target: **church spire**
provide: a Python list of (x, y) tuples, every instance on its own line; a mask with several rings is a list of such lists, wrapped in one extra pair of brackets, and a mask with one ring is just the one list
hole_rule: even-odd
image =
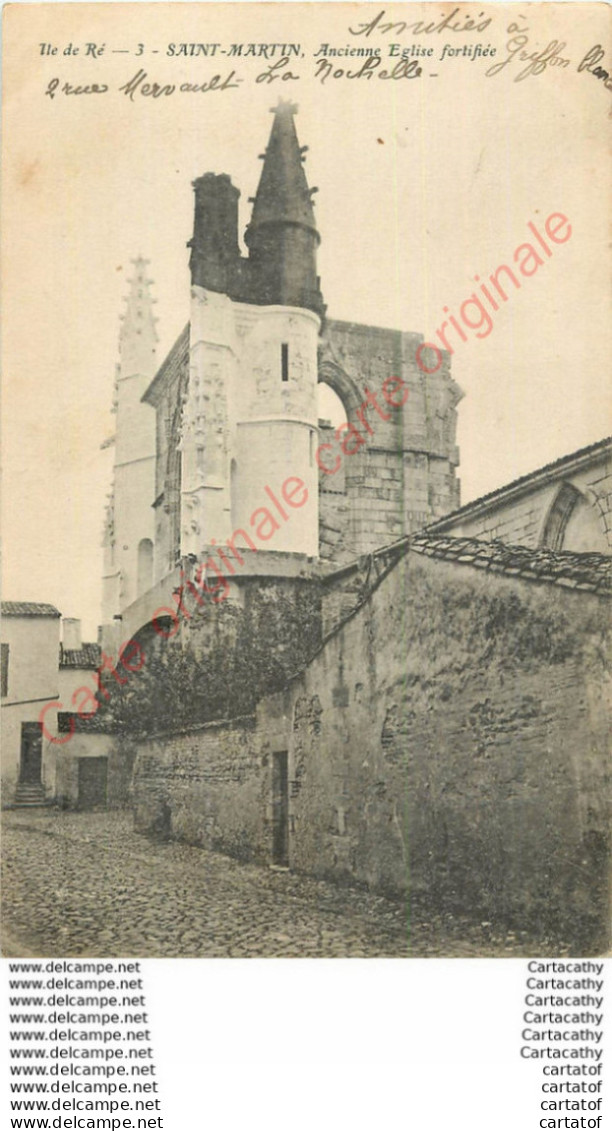
[(271, 111), (275, 116), (267, 148), (263, 157), (264, 163), (254, 203), (251, 222), (247, 231), (247, 244), (251, 243), (256, 229), (267, 224), (282, 225), (293, 224), (302, 226), (313, 232), (319, 242), (311, 196), (303, 166), (305, 148), (300, 148), (295, 127), (294, 116), (297, 111), (297, 105), (280, 101)]
[(153, 313), (153, 300), (150, 288), (152, 281), (147, 276), (147, 268), (149, 261), (139, 256), (133, 260), (134, 270), (129, 292), (124, 300), (127, 305), (125, 313), (121, 317), (121, 326), (119, 338), (120, 359), (120, 372), (122, 379), (139, 373), (151, 378), (155, 368), (155, 356), (158, 337), (156, 329), (156, 319)]
[(254, 199), (251, 221), (245, 233), (245, 241), (249, 249), (249, 259), (253, 265), (253, 275), (261, 294), (258, 302), (309, 308), (322, 315), (324, 307), (316, 270), (316, 252), (320, 239), (315, 220), (312, 197), (316, 189), (309, 189), (303, 165), (306, 148), (299, 145), (294, 119), (298, 106), (288, 102), (280, 102), (272, 110), (274, 118), (257, 193)]

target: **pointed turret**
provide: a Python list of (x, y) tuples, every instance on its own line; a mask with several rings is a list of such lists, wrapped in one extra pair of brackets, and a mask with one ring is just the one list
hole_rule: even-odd
[(153, 309), (154, 300), (150, 290), (152, 280), (148, 279), (146, 269), (149, 261), (141, 257), (132, 260), (135, 269), (130, 284), (130, 290), (124, 301), (128, 304), (125, 313), (121, 318), (121, 327), (119, 339), (121, 377), (125, 378), (137, 374), (153, 375), (155, 367), (155, 355), (158, 337)]
[(304, 226), (313, 232), (319, 242), (311, 196), (303, 166), (305, 149), (300, 149), (295, 126), (294, 117), (298, 107), (293, 103), (282, 102), (270, 110), (275, 116), (267, 148), (262, 157), (264, 162), (253, 208), (251, 222), (247, 231), (247, 243), (251, 242), (257, 228), (262, 225), (272, 224), (276, 225), (291, 224)]
[(260, 303), (304, 307), (322, 315), (324, 306), (316, 270), (316, 252), (320, 239), (315, 220), (312, 197), (316, 189), (309, 189), (303, 165), (305, 149), (299, 146), (294, 119), (297, 105), (280, 101), (273, 109), (274, 120), (267, 148), (263, 157), (264, 164), (253, 206), (251, 221), (245, 233), (254, 278), (261, 292)]

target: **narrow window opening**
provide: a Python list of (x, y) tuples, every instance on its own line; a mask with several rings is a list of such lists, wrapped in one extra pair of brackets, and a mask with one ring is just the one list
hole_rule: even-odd
[(289, 347), (288, 343), (281, 343), (281, 367), (282, 381), (287, 382), (289, 378)]
[(309, 466), (312, 467), (314, 466), (315, 436), (314, 430), (310, 430), (309, 435)]
[(281, 867), (289, 867), (289, 803), (288, 780), (288, 753), (285, 751), (273, 753), (272, 776), (272, 831), (273, 835), (272, 856), (272, 863)]
[(3, 698), (8, 696), (8, 679), (9, 657), (9, 645), (6, 643), (1, 643), (1, 695)]

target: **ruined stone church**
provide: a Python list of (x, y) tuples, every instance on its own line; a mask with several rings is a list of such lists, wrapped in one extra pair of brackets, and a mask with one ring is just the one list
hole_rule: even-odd
[[(526, 940), (588, 950), (608, 945), (609, 845), (607, 806), (608, 727), (602, 697), (606, 682), (601, 646), (609, 623), (611, 444), (605, 440), (460, 509), (456, 423), (461, 391), (452, 377), (447, 353), (436, 366), (423, 364), (423, 335), (333, 320), (317, 272), (318, 229), (292, 104), (277, 105), (241, 254), (238, 226), (239, 191), (225, 174), (206, 173), (195, 181), (195, 227), (190, 241), (191, 315), (160, 366), (147, 261), (137, 259), (121, 332), (115, 389), (116, 427), (113, 489), (106, 521), (102, 642), (118, 657), (122, 641), (137, 641), (144, 657), (164, 655), (180, 686), (151, 675), (143, 702), (150, 703), (150, 724), (120, 738), (131, 743), (134, 759), (132, 794), (138, 827), (253, 860), (367, 887), (407, 901), (412, 919), (435, 912), (523, 931)], [(329, 385), (344, 407), (342, 423), (319, 420), (318, 385)], [(145, 686), (146, 661), (132, 688)]]
[[(161, 366), (156, 369), (156, 333), (145, 261), (137, 261), (122, 332), (116, 390), (117, 430), (114, 494), (109, 521), (104, 587), (104, 620), (121, 613), (187, 555), (200, 555), (212, 544), (226, 542), (237, 528), (251, 534), (250, 517), (255, 508), (266, 503), (266, 492), (290, 475), (302, 481), (309, 496), (296, 521), (286, 524), (269, 538), (270, 553), (287, 552), (326, 562), (343, 563), (419, 529), (458, 506), (456, 407), (462, 393), (451, 378), (447, 361), (429, 378), (414, 360), (423, 336), (327, 319), (316, 262), (319, 240), (312, 198), (304, 170), (305, 150), (297, 141), (294, 105), (278, 105), (245, 238), (248, 256), (239, 253), (238, 190), (227, 175), (207, 173), (195, 182), (195, 222), (190, 246), (191, 318)], [(406, 402), (360, 422), (357, 416), (369, 393), (394, 376), (406, 382)], [(345, 438), (318, 418), (317, 383), (329, 385), (342, 401), (347, 417)]]

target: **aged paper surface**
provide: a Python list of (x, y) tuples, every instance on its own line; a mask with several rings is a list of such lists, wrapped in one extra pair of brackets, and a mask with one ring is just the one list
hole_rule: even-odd
[[(609, 622), (605, 593), (610, 546), (609, 395), (609, 12), (604, 4), (441, 5), (315, 4), (97, 4), (11, 5), (4, 9), (3, 106), (4, 613), (3, 694), (7, 866), (6, 945), (9, 954), (286, 955), (306, 956), (588, 953), (608, 947), (607, 737), (601, 636)], [(199, 859), (221, 861), (207, 904), (174, 903), (181, 875), (198, 876)], [(160, 870), (143, 919), (134, 913), (139, 853)], [(43, 863), (48, 843), (62, 844), (60, 895), (49, 904)], [(234, 927), (226, 926), (223, 903), (233, 882)]]

